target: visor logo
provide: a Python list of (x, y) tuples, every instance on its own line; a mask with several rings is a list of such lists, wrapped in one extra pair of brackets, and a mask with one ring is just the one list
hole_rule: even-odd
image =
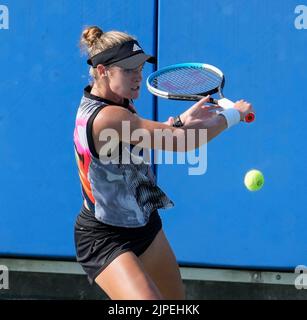
[(135, 43), (132, 50), (133, 52), (143, 50), (136, 44)]

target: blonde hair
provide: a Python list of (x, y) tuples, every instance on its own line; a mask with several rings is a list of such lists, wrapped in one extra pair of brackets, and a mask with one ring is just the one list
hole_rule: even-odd
[[(80, 44), (81, 50), (86, 52), (90, 58), (97, 54), (117, 45), (134, 39), (135, 38), (126, 33), (118, 31), (113, 31), (103, 32), (99, 27), (95, 26), (91, 26), (84, 29), (81, 35)], [(90, 69), (90, 75), (96, 80), (96, 70), (92, 67)]]

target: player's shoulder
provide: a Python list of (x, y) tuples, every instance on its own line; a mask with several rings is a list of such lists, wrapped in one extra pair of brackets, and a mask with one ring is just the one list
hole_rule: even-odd
[(108, 105), (100, 110), (96, 117), (94, 121), (94, 126), (101, 128), (112, 128), (116, 127), (124, 121), (132, 121), (137, 117), (136, 113), (133, 113), (128, 109), (122, 106), (118, 105)]
[(107, 105), (102, 108), (101, 109), (98, 114), (100, 116), (108, 116), (114, 118), (122, 116), (127, 116), (133, 114), (129, 108), (124, 107), (120, 105), (112, 104), (108, 105)]

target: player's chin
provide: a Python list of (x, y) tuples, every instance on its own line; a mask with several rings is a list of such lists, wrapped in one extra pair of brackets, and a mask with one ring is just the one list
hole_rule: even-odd
[(140, 93), (140, 89), (139, 87), (136, 89), (131, 89), (130, 93), (131, 97), (130, 99), (137, 99), (139, 97)]

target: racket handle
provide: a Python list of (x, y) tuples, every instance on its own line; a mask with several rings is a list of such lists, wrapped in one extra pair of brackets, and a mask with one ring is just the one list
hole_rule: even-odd
[[(222, 107), (223, 109), (227, 109), (235, 107), (234, 106), (234, 102), (231, 101), (231, 100), (224, 98), (218, 100), (211, 98), (210, 99), (210, 103), (213, 103), (218, 105)], [(245, 116), (244, 120), (246, 123), (250, 123), (254, 121), (255, 119), (255, 114), (251, 112)]]

